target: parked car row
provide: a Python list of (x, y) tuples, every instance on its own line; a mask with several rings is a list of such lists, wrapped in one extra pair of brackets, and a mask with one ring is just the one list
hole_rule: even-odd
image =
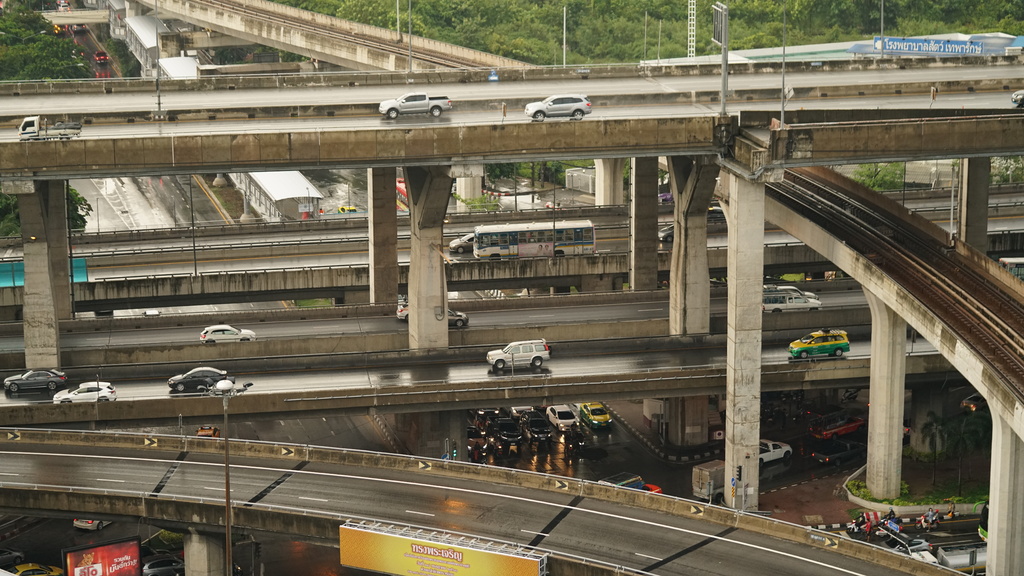
[(522, 444), (549, 444), (553, 442), (557, 434), (565, 434), (578, 427), (580, 422), (595, 430), (606, 429), (611, 425), (611, 417), (605, 406), (597, 401), (575, 405), (564, 404), (543, 407), (515, 406), (508, 409), (482, 408), (470, 411), (470, 425), (467, 429), (468, 447), (473, 457), (491, 454), (503, 456), (518, 452)]

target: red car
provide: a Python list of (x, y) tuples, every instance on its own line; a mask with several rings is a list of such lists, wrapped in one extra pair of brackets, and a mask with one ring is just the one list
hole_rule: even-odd
[(109, 58), (108, 54), (104, 51), (96, 51), (94, 55), (94, 60), (96, 64), (101, 66), (109, 64)]

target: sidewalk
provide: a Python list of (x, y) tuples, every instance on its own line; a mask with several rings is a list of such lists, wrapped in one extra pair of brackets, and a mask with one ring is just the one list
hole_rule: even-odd
[[(845, 492), (842, 488), (848, 472), (841, 473), (824, 469), (824, 474), (816, 478), (761, 493), (759, 497), (760, 510), (771, 513), (771, 518), (796, 524), (829, 530), (842, 528), (863, 509), (845, 499)], [(606, 403), (617, 423), (625, 427), (653, 453), (663, 459), (673, 462), (700, 462), (724, 457), (724, 441), (686, 448), (664, 445), (656, 433), (645, 424), (642, 403), (626, 401)], [(801, 427), (792, 426), (790, 434), (800, 433)], [(776, 434), (771, 437), (783, 441), (788, 440)]]

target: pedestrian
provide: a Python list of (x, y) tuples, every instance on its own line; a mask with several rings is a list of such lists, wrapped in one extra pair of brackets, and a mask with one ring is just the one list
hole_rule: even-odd
[(934, 508), (929, 508), (925, 515), (925, 520), (926, 530), (930, 532), (932, 530), (936, 515)]
[(948, 504), (946, 517), (949, 519), (953, 519), (955, 516), (955, 502), (950, 499)]

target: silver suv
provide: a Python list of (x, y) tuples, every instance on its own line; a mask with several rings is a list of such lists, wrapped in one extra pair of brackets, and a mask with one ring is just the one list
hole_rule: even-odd
[(534, 367), (540, 367), (545, 360), (550, 360), (550, 349), (544, 339), (512, 342), (502, 349), (488, 352), (486, 358), (488, 363), (498, 370), (504, 369), (507, 365), (516, 366), (528, 365)]
[(592, 112), (592, 105), (587, 96), (576, 94), (570, 95), (555, 95), (539, 102), (532, 102), (526, 105), (525, 114), (535, 121), (542, 121), (547, 117), (570, 117), (574, 120), (582, 120), (584, 116)]

